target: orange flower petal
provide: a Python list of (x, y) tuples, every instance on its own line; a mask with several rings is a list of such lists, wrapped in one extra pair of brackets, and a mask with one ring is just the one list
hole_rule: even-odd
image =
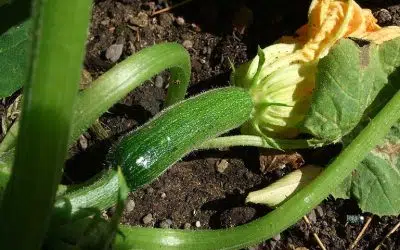
[[(396, 28), (382, 29), (377, 23), (377, 21), (369, 9), (363, 9), (353, 0), (313, 0), (310, 7), (308, 16), (309, 20), (308, 24), (301, 27), (296, 31), (297, 37), (291, 38), (304, 45), (301, 51), (302, 57), (306, 58), (306, 61), (316, 60), (326, 55), (331, 47), (341, 38), (349, 37), (362, 38), (378, 43), (392, 39), (399, 36), (399, 30)], [(287, 36), (283, 41), (291, 41)]]
[(389, 27), (385, 27), (379, 30), (374, 32), (366, 33), (362, 36), (360, 38), (371, 41), (377, 44), (380, 44), (386, 41), (387, 41), (400, 37), (400, 27), (396, 26), (387, 26)]

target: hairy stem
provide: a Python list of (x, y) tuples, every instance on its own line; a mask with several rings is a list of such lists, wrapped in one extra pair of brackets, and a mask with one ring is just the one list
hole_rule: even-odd
[(282, 149), (289, 149), (312, 148), (321, 147), (328, 144), (323, 141), (315, 139), (292, 139), (294, 140), (286, 139), (280, 139), (268, 138), (269, 140), (259, 136), (247, 135), (238, 135), (234, 136), (229, 136), (214, 138), (207, 141), (198, 147), (198, 149), (202, 149), (221, 148), (237, 146), (250, 146), (267, 148)]

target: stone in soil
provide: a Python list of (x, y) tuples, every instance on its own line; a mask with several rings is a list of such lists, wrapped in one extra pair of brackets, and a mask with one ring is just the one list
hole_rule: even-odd
[(177, 17), (176, 19), (176, 23), (180, 26), (183, 26), (185, 23), (185, 19), (181, 17)]
[(313, 209), (308, 215), (308, 219), (309, 219), (311, 223), (316, 223), (317, 219), (315, 210)]
[(169, 13), (163, 13), (159, 15), (159, 19), (160, 25), (164, 27), (168, 27), (172, 25), (174, 21), (174, 20), (173, 16)]
[(121, 57), (123, 50), (124, 45), (122, 44), (113, 44), (106, 50), (105, 57), (109, 60), (114, 63), (115, 62)]
[(183, 41), (182, 45), (187, 49), (189, 49), (193, 47), (193, 42), (190, 40), (187, 40)]
[(127, 213), (128, 212), (129, 213), (133, 211), (135, 207), (135, 203), (134, 200), (131, 199), (127, 201), (125, 209)]
[(229, 164), (227, 160), (226, 159), (222, 159), (222, 160), (218, 162), (216, 167), (218, 172), (221, 173), (222, 173), (228, 168)]
[(157, 75), (155, 79), (155, 86), (159, 88), (162, 88), (164, 83), (164, 80), (162, 76), (158, 75)]
[(196, 221), (195, 225), (198, 229), (199, 228), (201, 227), (201, 222), (200, 221)]
[(167, 219), (163, 221), (159, 224), (160, 228), (162, 228), (166, 229), (170, 228), (173, 223), (173, 221), (169, 219)]
[(143, 217), (142, 222), (145, 224), (149, 224), (153, 221), (153, 217), (152, 214), (147, 214), (147, 215)]
[(149, 23), (148, 16), (146, 13), (142, 12), (141, 12), (136, 16), (130, 16), (129, 19), (129, 23), (136, 26), (141, 27), (147, 27)]

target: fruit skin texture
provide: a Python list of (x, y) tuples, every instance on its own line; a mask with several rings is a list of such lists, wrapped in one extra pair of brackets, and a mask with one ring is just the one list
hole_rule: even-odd
[(250, 95), (244, 89), (233, 87), (228, 87), (209, 91), (192, 98), (183, 101), (168, 108), (137, 130), (123, 138), (108, 154), (108, 160), (111, 166), (117, 167), (121, 168), (131, 190), (134, 190), (143, 185), (149, 183), (163, 173), (167, 168), (208, 139), (213, 138), (221, 134), (239, 126), (249, 118), (253, 105)]

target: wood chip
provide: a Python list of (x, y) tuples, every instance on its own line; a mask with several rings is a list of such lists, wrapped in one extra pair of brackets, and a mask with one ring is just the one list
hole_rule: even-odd
[(260, 164), (260, 170), (263, 174), (264, 173), (270, 172), (277, 169), (281, 169), (287, 166), (289, 166), (293, 168), (293, 169), (297, 169), (301, 167), (305, 162), (303, 158), (299, 153), (295, 152), (284, 152), (276, 150), (271, 150), (261, 149), (259, 158)]

